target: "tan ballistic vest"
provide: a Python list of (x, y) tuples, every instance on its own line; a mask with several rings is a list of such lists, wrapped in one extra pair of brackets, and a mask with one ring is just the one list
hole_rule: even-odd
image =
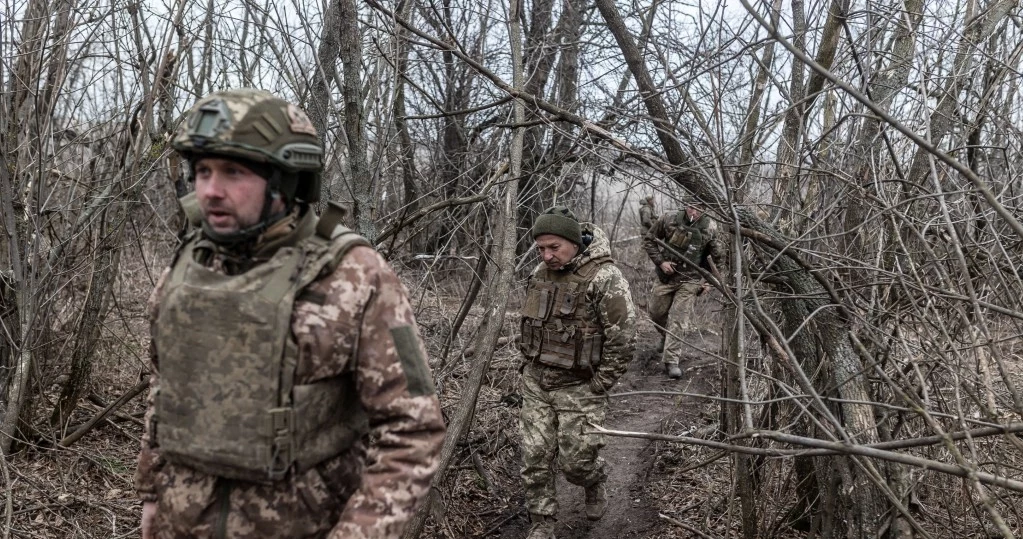
[(280, 248), (270, 260), (240, 275), (229, 276), (213, 272), (194, 260), (197, 238), (181, 247), (162, 294), (157, 321), (156, 344), (159, 355), (160, 385), (155, 401), (155, 436), (163, 457), (216, 476), (266, 483), (282, 479), (293, 466), (301, 472), (350, 448), (368, 429), (368, 420), (359, 403), (353, 372), (310, 384), (293, 384), (299, 351), (291, 335), (291, 316), (296, 297), (307, 285), (334, 269), (349, 248), (369, 242), (341, 225), (332, 226), (326, 214), (313, 235), (299, 240), (295, 246)]
[(671, 246), (674, 252), (665, 250), (662, 257), (667, 261), (679, 263), (679, 272), (694, 271), (690, 268), (681, 264), (682, 260), (678, 255), (679, 254), (697, 266), (701, 263), (703, 253), (702, 249), (707, 240), (709, 235), (707, 230), (710, 225), (709, 217), (703, 215), (690, 225), (684, 211), (679, 211), (669, 223), (666, 242)]
[(575, 270), (560, 272), (545, 269), (535, 276), (528, 287), (522, 312), (521, 329), (519, 347), (526, 358), (548, 366), (578, 371), (581, 377), (590, 377), (599, 364), (602, 352), (603, 336), (601, 326), (589, 316), (590, 306), (586, 299), (586, 290), (601, 266), (612, 262), (609, 256), (587, 262)]

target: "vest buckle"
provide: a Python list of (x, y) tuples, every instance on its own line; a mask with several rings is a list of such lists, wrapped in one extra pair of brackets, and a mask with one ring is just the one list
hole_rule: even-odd
[(271, 448), (270, 457), (267, 463), (267, 477), (273, 481), (283, 479), (290, 468), (293, 461), (293, 449), (292, 430), (294, 423), (294, 416), (293, 409), (289, 407), (270, 409), (267, 424), (271, 441)]

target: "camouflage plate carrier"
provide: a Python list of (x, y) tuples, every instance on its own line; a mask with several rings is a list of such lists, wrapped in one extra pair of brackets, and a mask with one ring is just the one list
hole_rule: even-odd
[(169, 274), (158, 315), (156, 345), (160, 353), (161, 384), (156, 395), (153, 429), (163, 457), (212, 475), (264, 483), (280, 480), (294, 467), (299, 473), (350, 448), (368, 429), (368, 420), (360, 406), (352, 372), (307, 385), (294, 385), (298, 348), (290, 337), (293, 304), (304, 288), (321, 276), (333, 271), (349, 248), (370, 243), (339, 224), (337, 214), (329, 210), (316, 226), (316, 233), (298, 241), (296, 245), (279, 249), (270, 260), (240, 275), (229, 276), (212, 271), (194, 260), (193, 254), (202, 237), (195, 235), (181, 248)]
[(552, 271), (545, 268), (535, 275), (527, 291), (522, 313), (521, 329), (519, 347), (527, 360), (536, 361), (543, 365), (576, 371), (582, 378), (589, 378), (598, 366), (602, 355), (603, 337), (601, 325), (590, 319), (590, 306), (586, 300), (586, 291), (601, 267), (612, 262), (611, 257), (603, 257), (588, 262), (582, 266), (570, 271)]
[(710, 226), (711, 220), (707, 215), (703, 215), (693, 223), (687, 224), (686, 211), (678, 211), (669, 222), (666, 232), (666, 243), (671, 246), (672, 250), (664, 249), (662, 253), (663, 259), (676, 265), (676, 273), (671, 276), (664, 274), (659, 267), (655, 269), (661, 282), (667, 282), (675, 278), (687, 278), (696, 272), (692, 267), (682, 261), (683, 257), (694, 265), (700, 266), (705, 260), (704, 246), (712, 237), (708, 230)]

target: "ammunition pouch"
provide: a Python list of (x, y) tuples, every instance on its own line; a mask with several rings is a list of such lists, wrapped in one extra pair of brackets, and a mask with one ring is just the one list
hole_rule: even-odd
[(546, 366), (590, 372), (599, 366), (603, 343), (603, 336), (599, 333), (582, 330), (575, 326), (566, 328), (560, 331), (545, 327), (541, 320), (523, 319), (521, 326), (520, 348), (526, 357)]
[(588, 319), (589, 306), (585, 298), (585, 292), (597, 269), (593, 268), (584, 274), (573, 273), (560, 282), (537, 279), (530, 283), (522, 311), (519, 345), (521, 351), (526, 358), (546, 366), (576, 371), (588, 378), (599, 365), (603, 349), (603, 337), (600, 327)]

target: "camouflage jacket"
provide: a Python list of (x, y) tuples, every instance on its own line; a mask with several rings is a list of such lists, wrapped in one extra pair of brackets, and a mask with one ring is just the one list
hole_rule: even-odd
[[(611, 388), (626, 370), (634, 352), (636, 315), (629, 285), (618, 267), (612, 263), (603, 263), (590, 282), (585, 292), (585, 299), (589, 313), (588, 319), (599, 322), (603, 335), (603, 351), (599, 366), (591, 376), (581, 377), (577, 371), (547, 366), (534, 362), (530, 370), (538, 376), (541, 386), (548, 390), (583, 383), (589, 381), (595, 391), (605, 391)], [(560, 272), (576, 271), (586, 265), (610, 257), (610, 243), (602, 230), (588, 223), (583, 223), (583, 235), (591, 234), (593, 238), (586, 249), (574, 257)], [(549, 271), (544, 263), (540, 262), (533, 272), (529, 286)]]
[[(140, 498), (157, 503), (155, 538), (220, 537), (246, 538), (328, 537), (333, 539), (388, 538), (399, 536), (419, 500), (425, 495), (437, 467), (445, 430), (438, 400), (432, 390), (423, 344), (417, 332), (406, 290), (384, 260), (370, 247), (356, 246), (343, 256), (336, 269), (307, 286), (293, 308), (291, 323), (292, 338), (300, 351), (295, 375), (297, 384), (325, 380), (353, 367), (361, 405), (368, 416), (370, 433), (343, 454), (272, 484), (258, 484), (207, 475), (189, 467), (164, 460), (152, 434), (153, 403), (160, 386), (158, 350), (151, 340), (151, 393), (135, 482)], [(419, 372), (410, 372), (409, 358), (400, 359), (391, 330), (410, 327), (419, 356)], [(205, 265), (221, 273), (245, 271), (229, 253), (215, 253)], [(159, 300), (167, 275), (165, 271), (150, 299), (150, 322), (157, 320)], [(269, 258), (276, 248), (270, 239), (249, 258), (251, 266)], [(306, 228), (308, 223), (292, 222), (285, 234)], [(154, 322), (150, 329), (154, 336), (161, 330)]]
[[(694, 262), (703, 265), (708, 256), (720, 257), (721, 248), (716, 237), (717, 225), (706, 213), (694, 221), (690, 220), (683, 209), (676, 212), (668, 212), (658, 218), (643, 239), (643, 247), (654, 264), (659, 278), (663, 283), (700, 280), (699, 272), (689, 265), (682, 262), (677, 254), (683, 254)], [(659, 266), (664, 261), (674, 262), (676, 271), (670, 276), (663, 273)], [(677, 252), (670, 252), (655, 240), (660, 240), (674, 247)]]
[(639, 216), (641, 225), (644, 233), (648, 232), (652, 227), (657, 218), (653, 208), (645, 199), (640, 202)]

